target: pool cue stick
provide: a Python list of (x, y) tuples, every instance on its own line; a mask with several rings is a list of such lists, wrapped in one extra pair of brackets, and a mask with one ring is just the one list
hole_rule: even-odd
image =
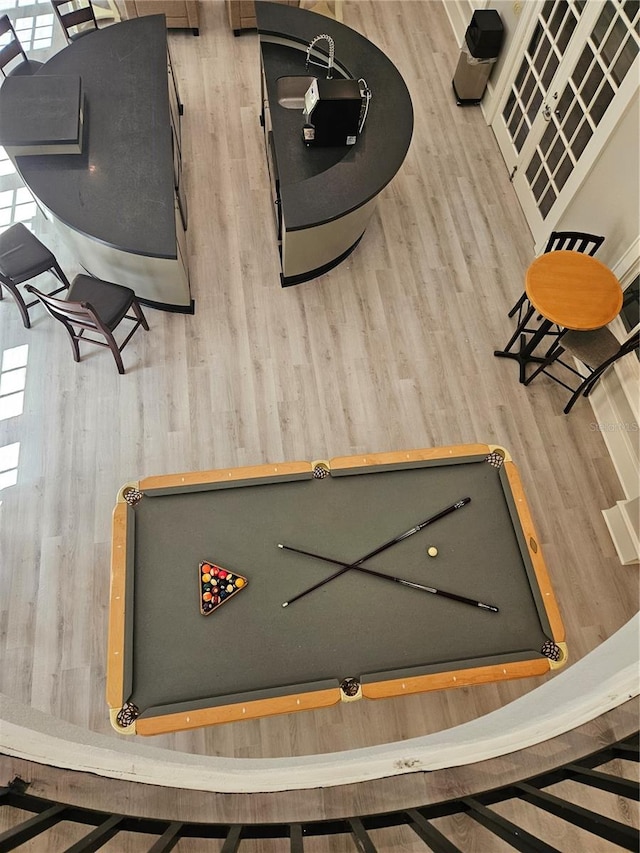
[[(481, 602), (453, 593), (427, 586), (368, 568), (361, 566), (353, 566), (354, 570), (394, 582), (408, 587), (444, 597), (492, 612), (500, 612), (498, 607)], [(344, 562), (293, 547), (284, 545), (279, 545), (280, 548), (345, 567), (349, 565)]]
[(360, 565), (367, 560), (420, 531), (429, 525), (451, 513), (467, 504), (471, 501), (471, 497), (465, 497), (431, 517), (416, 525), (410, 529), (388, 541), (351, 564), (344, 565), (341, 569), (297, 595), (281, 605), (285, 607), (294, 602), (341, 575), (347, 571)]

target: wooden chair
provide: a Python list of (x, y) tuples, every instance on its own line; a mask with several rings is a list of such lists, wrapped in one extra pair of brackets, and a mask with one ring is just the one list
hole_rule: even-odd
[(96, 15), (90, 0), (50, 0), (56, 16), (62, 27), (66, 38), (69, 43), (74, 41), (86, 34), (98, 29)]
[[(132, 289), (81, 274), (74, 278), (66, 299), (57, 299), (41, 293), (32, 286), (27, 284), (26, 289), (40, 299), (50, 315), (61, 322), (65, 327), (70, 337), (75, 362), (80, 362), (79, 341), (81, 340), (111, 349), (120, 374), (125, 372), (121, 356), (121, 352), (140, 325), (147, 331), (149, 326)], [(119, 347), (112, 333), (124, 318), (131, 321), (135, 324)], [(104, 341), (84, 336), (85, 331), (103, 336)], [(131, 308), (133, 316), (127, 313)]]
[[(572, 250), (593, 256), (602, 244), (605, 238), (581, 232), (552, 232), (545, 248), (543, 254), (560, 250)], [(517, 313), (517, 324), (520, 325), (523, 315), (529, 312), (533, 315), (533, 309), (524, 291), (507, 316), (512, 317)]]
[[(566, 331), (548, 353), (544, 361), (523, 384), (528, 385), (542, 372), (571, 392), (572, 396), (563, 411), (566, 415), (580, 396), (588, 396), (600, 378), (611, 365), (626, 355), (638, 349), (640, 342), (640, 332), (636, 332), (621, 344), (607, 326), (593, 331)], [(549, 369), (554, 364), (578, 377), (580, 381), (577, 385), (570, 385)], [(561, 358), (565, 353), (578, 359), (584, 366), (584, 371), (579, 370)]]
[(17, 75), (27, 76), (33, 74), (44, 64), (28, 58), (8, 16), (3, 14), (0, 18), (0, 69), (5, 77)]
[(63, 284), (48, 295), (54, 295), (70, 287), (70, 283), (53, 255), (46, 246), (21, 223), (16, 223), (0, 234), (0, 301), (3, 297), (2, 289), (3, 285), (11, 293), (20, 311), (24, 326), (30, 328), (29, 308), (39, 303), (37, 299), (26, 303), (18, 287), (22, 283), (34, 278), (43, 273), (50, 272)]

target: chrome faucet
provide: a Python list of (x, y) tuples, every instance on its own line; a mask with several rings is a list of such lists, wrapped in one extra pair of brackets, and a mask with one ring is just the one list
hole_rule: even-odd
[[(305, 68), (307, 71), (310, 64), (323, 68), (327, 70), (327, 79), (331, 79), (335, 52), (335, 44), (333, 38), (327, 34), (320, 34), (312, 39), (307, 49)], [(312, 48), (321, 40), (327, 40), (329, 50), (328, 59), (328, 63), (326, 66), (310, 59)]]

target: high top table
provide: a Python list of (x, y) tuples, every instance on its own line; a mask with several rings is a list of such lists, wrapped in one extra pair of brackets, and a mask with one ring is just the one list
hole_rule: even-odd
[[(531, 306), (525, 314), (505, 348), (494, 352), (494, 356), (515, 359), (520, 365), (519, 381), (524, 385), (526, 378), (526, 364), (531, 363), (543, 363), (544, 357), (535, 354), (536, 349), (554, 324), (564, 329), (579, 331), (590, 331), (604, 327), (618, 315), (622, 306), (622, 289), (617, 278), (604, 264), (592, 257), (578, 252), (562, 250), (544, 254), (533, 261), (526, 273), (525, 290)], [(540, 315), (535, 329), (526, 327), (536, 313)]]

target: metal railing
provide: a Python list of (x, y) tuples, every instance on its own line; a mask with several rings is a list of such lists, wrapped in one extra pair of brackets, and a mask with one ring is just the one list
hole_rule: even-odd
[(435, 819), (455, 815), (467, 815), (515, 850), (524, 853), (563, 853), (502, 816), (492, 806), (514, 800), (526, 802), (624, 850), (640, 851), (640, 835), (634, 827), (578, 805), (543, 789), (567, 780), (602, 790), (633, 801), (640, 800), (638, 783), (623, 777), (596, 769), (615, 759), (638, 762), (640, 758), (639, 737), (637, 733), (631, 737), (602, 749), (581, 759), (528, 779), (474, 795), (405, 810), (339, 819), (293, 823), (230, 824), (164, 821), (109, 813), (55, 802), (28, 794), (29, 783), (17, 777), (0, 791), (0, 805), (33, 813), (31, 817), (0, 834), (0, 853), (17, 849), (63, 821), (92, 828), (83, 838), (67, 847), (65, 853), (90, 853), (99, 849), (120, 833), (139, 833), (155, 836), (148, 853), (169, 853), (182, 838), (224, 840), (220, 853), (242, 853), (243, 840), (282, 839), (282, 851), (304, 853), (304, 839), (314, 837), (344, 836), (352, 838), (354, 852), (376, 853), (377, 849), (370, 833), (383, 828), (406, 826), (433, 853), (465, 853), (432, 824)]

